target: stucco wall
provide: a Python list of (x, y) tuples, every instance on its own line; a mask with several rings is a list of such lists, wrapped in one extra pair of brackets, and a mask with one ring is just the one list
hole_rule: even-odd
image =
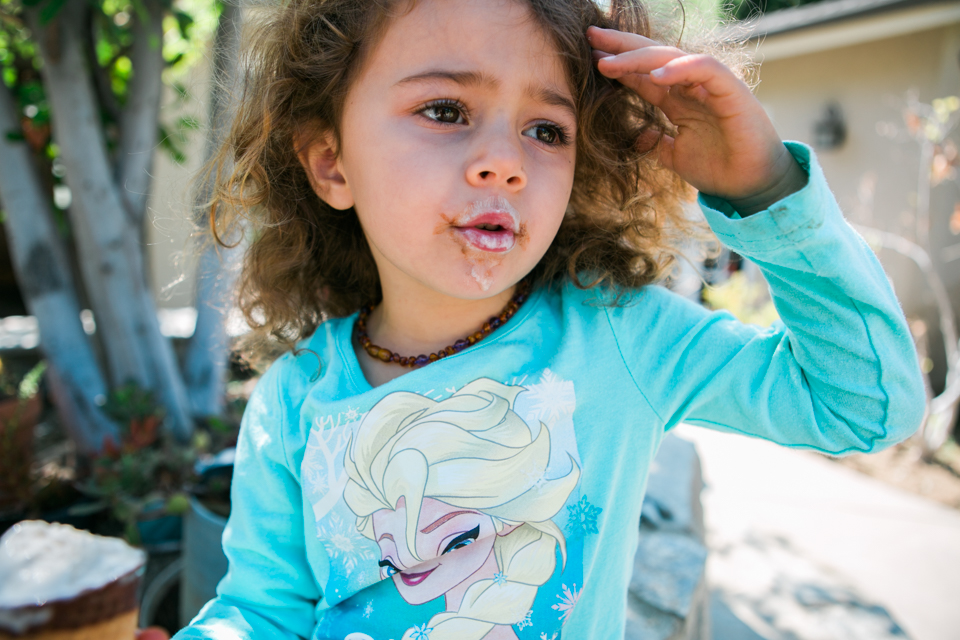
[[(150, 244), (148, 265), (152, 287), (159, 307), (172, 308), (194, 306), (194, 274), (197, 255), (191, 236), (195, 228), (190, 218), (193, 179), (202, 164), (205, 129), (186, 130), (186, 143), (177, 143), (184, 152), (185, 161), (178, 165), (167, 151), (158, 148), (155, 154), (153, 171), (154, 179), (148, 203), (146, 241)], [(210, 65), (206, 59), (193, 67), (181, 84), (187, 89), (187, 97), (181, 98), (170, 86), (165, 86), (160, 120), (172, 133), (181, 117), (193, 117), (205, 127), (207, 118), (207, 96), (210, 90)]]

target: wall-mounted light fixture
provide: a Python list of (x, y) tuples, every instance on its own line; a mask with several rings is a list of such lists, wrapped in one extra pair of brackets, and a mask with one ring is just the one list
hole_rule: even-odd
[(814, 147), (823, 150), (829, 150), (839, 148), (845, 142), (847, 131), (840, 105), (834, 102), (826, 105), (818, 118), (814, 123)]

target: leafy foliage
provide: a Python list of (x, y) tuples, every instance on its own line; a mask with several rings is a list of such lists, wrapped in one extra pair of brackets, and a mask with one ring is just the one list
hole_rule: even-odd
[(743, 20), (755, 17), (761, 14), (771, 13), (780, 10), (830, 0), (735, 0), (727, 8), (729, 15), (738, 20)]
[(705, 288), (703, 294), (705, 304), (713, 310), (723, 309), (728, 311), (742, 322), (762, 326), (768, 326), (779, 318), (778, 314), (770, 297), (766, 282), (762, 279), (752, 281), (743, 270), (732, 274), (727, 281), (718, 286)]
[[(70, 200), (63, 167), (50, 125), (50, 108), (40, 76), (40, 57), (31, 32), (23, 18), (23, 7), (39, 7), (41, 23), (48, 23), (56, 17), (66, 0), (0, 0), (0, 78), (13, 93), (21, 113), (21, 130), (0, 132), (9, 139), (26, 140), (32, 149), (62, 231), (67, 232), (70, 226), (62, 212), (69, 207)], [(136, 72), (129, 56), (134, 37), (134, 24), (137, 19), (149, 19), (142, 0), (91, 0), (89, 22), (85, 33), (88, 40), (87, 55), (91, 62), (91, 75), (101, 111), (103, 138), (109, 151), (118, 151), (121, 114), (126, 105), (130, 80)], [(162, 46), (167, 69), (164, 78), (184, 100), (188, 93), (178, 81), (199, 58), (215, 27), (220, 5), (218, 0), (159, 0), (165, 11), (163, 43), (157, 41), (156, 46)], [(159, 124), (161, 147), (179, 164), (186, 160), (184, 149), (187, 136), (199, 126), (177, 122), (172, 125)]]
[[(120, 425), (120, 442), (110, 442), (102, 455), (92, 461), (91, 474), (78, 485), (83, 492), (97, 499), (88, 509), (109, 508), (114, 518), (122, 523), (125, 537), (134, 545), (140, 542), (137, 521), (148, 513), (152, 516), (183, 514), (189, 507), (188, 492), (215, 493), (219, 490), (208, 482), (202, 484), (195, 471), (198, 460), (227, 446), (235, 445), (242, 402), (222, 419), (213, 418), (196, 430), (190, 443), (180, 444), (168, 431), (161, 428), (165, 412), (150, 392), (131, 384), (112, 391), (103, 409)], [(229, 492), (229, 479), (225, 489)]]

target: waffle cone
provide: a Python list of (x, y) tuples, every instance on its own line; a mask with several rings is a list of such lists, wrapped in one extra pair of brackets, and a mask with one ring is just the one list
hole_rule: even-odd
[(10, 635), (0, 630), (0, 640), (134, 640), (136, 632), (138, 617), (138, 610), (133, 610), (100, 622), (72, 629), (40, 629), (21, 635)]

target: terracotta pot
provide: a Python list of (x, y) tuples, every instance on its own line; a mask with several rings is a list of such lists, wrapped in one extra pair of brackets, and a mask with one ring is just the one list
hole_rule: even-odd
[(30, 486), (30, 471), (33, 460), (33, 430), (39, 420), (42, 409), (41, 399), (38, 395), (26, 401), (21, 408), (19, 399), (11, 398), (0, 401), (0, 512), (21, 506), (28, 497)]

